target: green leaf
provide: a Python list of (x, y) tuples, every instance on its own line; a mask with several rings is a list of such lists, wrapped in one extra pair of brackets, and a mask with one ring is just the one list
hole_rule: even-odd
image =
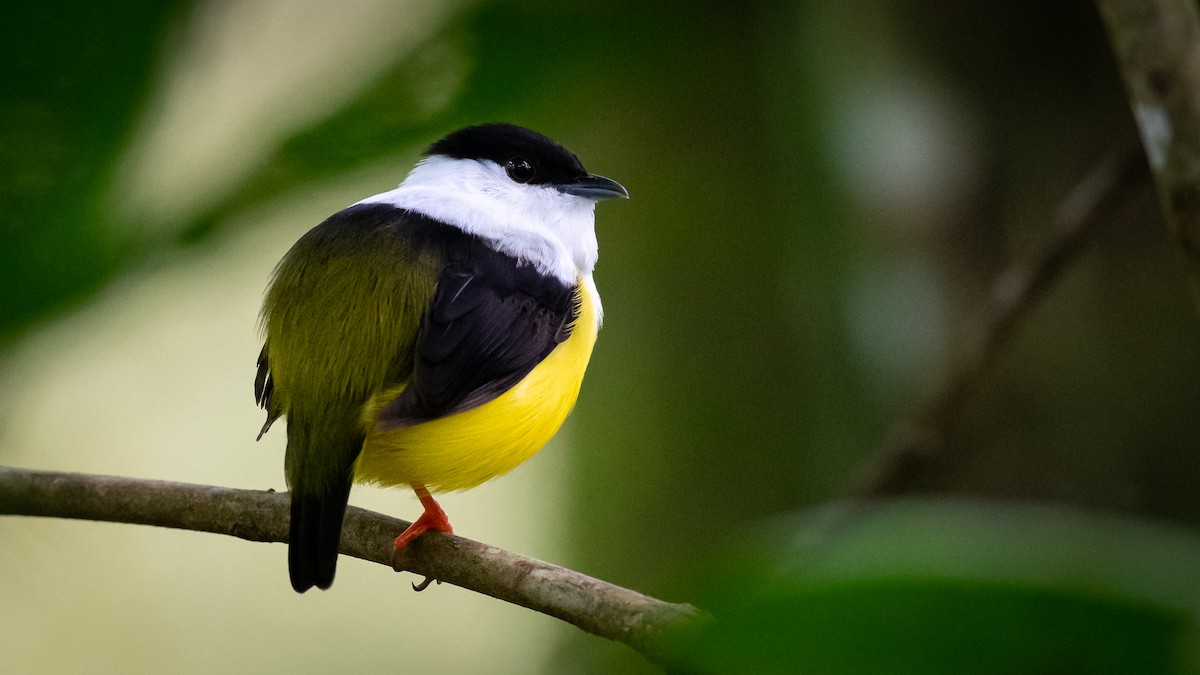
[(950, 499), (894, 502), (867, 507), (840, 504), (790, 520), (753, 545), (751, 552), (726, 561), (708, 586), (709, 607), (717, 617), (716, 626), (683, 647), (689, 667), (704, 672), (920, 673), (1193, 673), (1197, 643), (1196, 613), (1200, 603), (1200, 579), (1193, 570), (1200, 557), (1200, 537), (1190, 531), (1153, 522), (1057, 507), (1002, 505)]

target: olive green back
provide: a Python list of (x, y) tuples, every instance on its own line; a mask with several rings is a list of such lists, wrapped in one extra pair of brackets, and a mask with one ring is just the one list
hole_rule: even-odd
[(359, 416), (361, 407), (376, 390), (407, 380), (413, 367), (412, 352), (420, 320), (433, 295), (442, 257), (432, 248), (416, 249), (402, 233), (402, 223), (391, 221), (356, 223), (335, 216), (305, 234), (279, 263), (264, 302), (262, 319), (266, 335), (266, 351), (274, 384), (272, 409), (288, 418), (287, 481), (293, 492), (319, 495), (344, 482), (364, 435)]

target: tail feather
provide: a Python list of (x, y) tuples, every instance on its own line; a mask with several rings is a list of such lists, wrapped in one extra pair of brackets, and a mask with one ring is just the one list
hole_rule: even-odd
[(322, 495), (303, 495), (292, 492), (289, 544), (289, 570), (292, 587), (301, 594), (314, 586), (324, 590), (331, 586), (335, 575), (343, 519), (347, 505), (351, 485), (348, 480), (344, 485)]

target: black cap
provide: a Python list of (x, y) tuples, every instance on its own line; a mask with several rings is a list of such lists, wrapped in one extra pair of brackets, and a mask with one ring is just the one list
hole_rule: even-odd
[(526, 128), (506, 123), (491, 123), (462, 129), (454, 132), (435, 143), (426, 151), (426, 155), (439, 155), (459, 159), (489, 160), (507, 168), (514, 163), (527, 162), (531, 173), (529, 177), (519, 182), (542, 185), (561, 185), (577, 183), (588, 178), (589, 174), (575, 154), (550, 138)]

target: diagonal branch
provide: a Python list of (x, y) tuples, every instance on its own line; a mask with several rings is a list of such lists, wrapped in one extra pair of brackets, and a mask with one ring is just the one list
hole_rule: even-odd
[[(571, 570), (453, 535), (422, 536), (409, 547), (401, 561), (405, 569), (559, 618), (595, 635), (625, 643), (655, 663), (668, 664), (673, 640), (711, 620), (708, 615), (691, 605), (667, 603)], [(0, 467), (0, 515), (43, 516), (141, 524), (230, 535), (256, 542), (287, 542), (289, 509), (287, 494), (181, 483)], [(348, 508), (340, 547), (343, 554), (392, 567), (393, 539), (410, 523), (356, 507)]]
[(914, 479), (943, 454), (948, 431), (964, 405), (969, 402), (992, 371), (997, 360), (1018, 326), (1083, 251), (1114, 206), (1138, 186), (1145, 183), (1145, 164), (1140, 153), (1128, 150), (1114, 153), (1098, 164), (1075, 187), (1060, 205), (1052, 237), (1043, 247), (1015, 260), (995, 278), (981, 313), (971, 325), (942, 385), (915, 414), (894, 426), (869, 471), (852, 492), (859, 498), (882, 497), (902, 492)]

